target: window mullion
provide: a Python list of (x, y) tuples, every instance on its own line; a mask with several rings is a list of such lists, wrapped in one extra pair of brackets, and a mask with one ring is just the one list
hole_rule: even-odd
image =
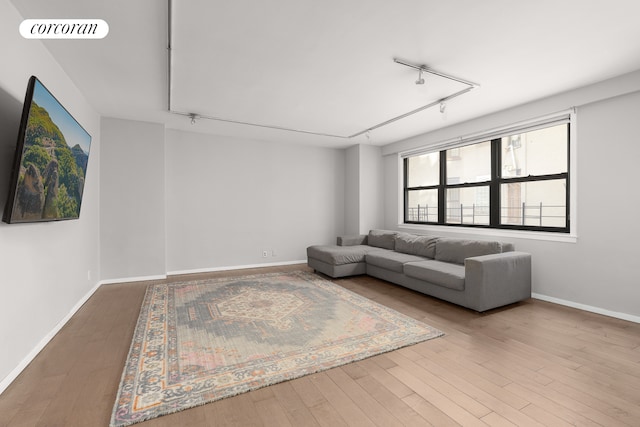
[(562, 172), (562, 173), (543, 175), (531, 175), (522, 177), (506, 178), (498, 179), (499, 183), (505, 183), (503, 184), (512, 183), (542, 181), (562, 179), (568, 179), (568, 172)]
[(440, 153), (440, 158), (439, 162), (440, 166), (440, 181), (438, 189), (438, 224), (445, 224), (446, 212), (446, 188), (445, 190), (446, 182), (446, 150), (442, 150)]
[(490, 227), (498, 227), (500, 223), (501, 202), (500, 195), (500, 181), (501, 175), (500, 170), (500, 166), (502, 162), (501, 155), (501, 139), (493, 139), (491, 142), (491, 148), (492, 152), (491, 159), (491, 172), (490, 195)]
[(569, 122), (567, 125), (567, 162), (566, 183), (566, 187), (565, 202), (566, 210), (565, 214), (566, 216), (565, 227), (568, 232), (570, 229), (570, 225), (571, 211), (572, 207), (570, 201), (570, 189), (571, 155), (571, 125)]
[(404, 223), (409, 221), (409, 201), (408, 178), (408, 166), (409, 158), (403, 158), (403, 174), (404, 198), (403, 203), (404, 201), (404, 207), (403, 211)]

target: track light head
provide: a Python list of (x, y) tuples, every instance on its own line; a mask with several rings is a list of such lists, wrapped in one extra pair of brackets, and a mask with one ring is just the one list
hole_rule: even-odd
[(191, 120), (191, 124), (193, 125), (196, 123), (197, 115), (195, 113), (191, 113), (187, 116), (189, 116)]
[(446, 104), (445, 102), (441, 102), (439, 108), (440, 109), (440, 113), (444, 114), (446, 110)]
[(422, 85), (426, 82), (425, 81), (422, 77), (422, 69), (419, 69), (419, 74), (418, 78), (415, 82), (416, 85)]

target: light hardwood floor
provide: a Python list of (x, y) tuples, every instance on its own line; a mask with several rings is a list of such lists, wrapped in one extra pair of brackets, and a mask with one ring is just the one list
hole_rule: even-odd
[[(175, 426), (385, 426), (514, 426), (544, 425), (549, 426), (640, 426), (640, 325), (539, 301), (532, 300), (482, 314), (476, 313), (367, 276), (333, 280), (344, 287), (442, 330), (446, 336), (330, 370), (138, 424), (142, 427)], [(0, 397), (0, 426), (108, 426), (116, 392), (147, 283), (103, 285)], [(307, 268), (302, 265), (188, 276), (188, 279)], [(170, 277), (168, 281), (180, 281), (186, 277)]]

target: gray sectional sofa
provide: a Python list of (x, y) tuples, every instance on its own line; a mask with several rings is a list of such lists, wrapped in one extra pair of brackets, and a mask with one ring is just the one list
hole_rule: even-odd
[(368, 235), (338, 237), (336, 245), (315, 245), (307, 248), (308, 264), (314, 270), (335, 278), (363, 274), (375, 277), (481, 312), (530, 298), (531, 294), (531, 255), (523, 252), (515, 252), (512, 244), (491, 241), (469, 240), (417, 235), (385, 230), (371, 230)]

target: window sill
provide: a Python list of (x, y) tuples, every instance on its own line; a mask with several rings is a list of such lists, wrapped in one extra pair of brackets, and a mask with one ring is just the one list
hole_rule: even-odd
[(569, 243), (577, 243), (578, 236), (574, 233), (562, 233), (516, 230), (510, 230), (447, 226), (431, 225), (409, 224), (402, 223), (398, 225), (398, 229), (419, 232), (425, 232), (429, 231), (440, 234), (447, 235), (474, 235), (516, 239), (524, 239), (550, 241)]

